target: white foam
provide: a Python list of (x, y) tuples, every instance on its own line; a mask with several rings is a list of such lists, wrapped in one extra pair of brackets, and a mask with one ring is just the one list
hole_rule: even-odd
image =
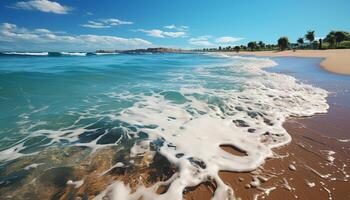
[(35, 168), (36, 168), (40, 165), (45, 164), (43, 163), (34, 163), (32, 164), (31, 164), (27, 166), (23, 169), (28, 170)]
[(345, 142), (343, 143), (350, 142), (350, 139), (338, 139), (339, 142)]
[[(118, 113), (106, 112), (100, 115), (90, 110), (84, 113), (70, 126), (54, 130), (43, 129), (30, 132), (31, 137), (44, 135), (51, 139), (50, 145), (63, 139), (78, 146), (87, 146), (92, 148), (93, 152), (99, 148), (117, 145), (122, 137), (129, 137), (128, 129), (114, 144), (97, 144), (97, 141), (107, 133), (107, 130), (94, 140), (87, 143), (76, 143), (83, 132), (96, 130), (87, 128), (92, 124), (79, 126), (79, 121), (89, 117), (91, 111), (97, 120), (107, 117), (111, 120), (118, 120), (133, 125), (138, 126), (137, 130), (148, 133), (148, 139), (135, 144), (130, 152), (131, 157), (150, 152), (149, 142), (157, 139), (165, 141), (158, 151), (180, 170), (166, 184), (170, 185), (168, 190), (162, 194), (156, 194), (157, 187), (166, 183), (158, 183), (148, 189), (140, 185), (133, 194), (129, 187), (120, 182), (115, 182), (99, 195), (95, 199), (101, 199), (105, 196), (111, 199), (118, 193), (118, 199), (138, 199), (142, 197), (145, 200), (175, 200), (182, 199), (184, 189), (209, 180), (214, 180), (217, 186), (212, 200), (233, 199), (234, 195), (232, 188), (225, 184), (217, 173), (221, 170), (240, 172), (251, 171), (263, 164), (266, 158), (273, 157), (272, 149), (289, 143), (292, 139), (282, 126), (287, 117), (294, 116), (310, 116), (316, 113), (326, 112), (328, 108), (326, 101), (327, 91), (297, 82), (295, 78), (280, 74), (265, 72), (262, 68), (277, 65), (274, 61), (268, 59), (233, 57), (231, 66), (214, 66), (204, 67), (194, 72), (199, 74), (199, 79), (173, 92), (177, 92), (185, 101), (180, 103), (167, 99), (161, 92), (144, 95), (138, 95), (138, 100), (133, 106)], [(20, 151), (24, 147), (19, 145), (4, 151), (0, 152), (0, 159), (9, 160), (23, 156)], [(240, 85), (240, 87), (231, 89), (205, 87), (203, 79), (211, 79), (219, 83), (224, 82), (233, 86)], [(245, 152), (246, 156), (239, 156), (233, 155), (221, 149), (220, 145), (230, 145)], [(242, 76), (233, 76), (229, 73), (242, 73)], [(218, 67), (222, 70), (220, 74), (215, 73)], [(96, 106), (91, 110), (98, 110)]]
[(21, 55), (36, 56), (48, 56), (49, 53), (47, 52), (4, 52), (4, 54), (11, 55)]
[(120, 162), (117, 162), (116, 164), (111, 167), (107, 170), (101, 173), (99, 176), (102, 176), (108, 173), (112, 170), (116, 168), (119, 168), (124, 166), (124, 163)]
[(88, 54), (84, 52), (61, 52), (62, 55), (73, 56), (85, 56)]
[(311, 182), (307, 180), (305, 180), (307, 185), (311, 188), (314, 187), (315, 187), (315, 183), (313, 182)]
[(75, 181), (69, 180), (67, 182), (68, 185), (74, 185), (75, 188), (79, 188), (80, 187), (84, 184), (84, 180)]
[(324, 150), (320, 152), (325, 152), (323, 153), (327, 154), (327, 159), (329, 162), (334, 163), (335, 157), (333, 156), (336, 152), (329, 150)]
[(289, 168), (290, 170), (295, 171), (296, 171), (296, 169), (295, 165), (291, 164), (290, 163)]
[(93, 53), (96, 55), (117, 55), (120, 53), (116, 52), (112, 52), (108, 53)]
[[(150, 195), (149, 192), (140, 195), (146, 200), (151, 199), (165, 199), (170, 200), (181, 199), (184, 188), (195, 186), (210, 179), (216, 181), (217, 186), (213, 199), (234, 199), (233, 190), (222, 181), (217, 172), (221, 170), (241, 172), (254, 170), (264, 162), (266, 158), (273, 156), (272, 148), (290, 143), (291, 138), (282, 125), (286, 118), (290, 116), (310, 116), (316, 113), (326, 112), (328, 108), (326, 101), (327, 91), (297, 82), (293, 77), (262, 71), (261, 68), (275, 65), (273, 61), (266, 59), (236, 57), (234, 63), (235, 71), (248, 73), (255, 78), (246, 79), (244, 89), (240, 91), (235, 91), (215, 89), (182, 88), (181, 93), (189, 101), (179, 105), (165, 99), (162, 95), (144, 96), (143, 100), (132, 107), (122, 112), (119, 119), (135, 125), (156, 125), (156, 128), (143, 128), (149, 135), (150, 139), (161, 138), (166, 142), (158, 151), (180, 169), (179, 176), (172, 181), (168, 191), (160, 195), (156, 194)], [(246, 152), (247, 156), (236, 156), (228, 153), (221, 149), (219, 145), (231, 145)], [(212, 104), (194, 97), (194, 93), (214, 96), (222, 100), (219, 105)], [(238, 78), (221, 75), (214, 78), (224, 78), (227, 82), (231, 77), (233, 84)], [(240, 119), (245, 122), (243, 127), (231, 121)], [(195, 160), (202, 163), (205, 167), (195, 164), (190, 160)], [(248, 128), (255, 128), (254, 133), (248, 132)], [(206, 76), (211, 76), (210, 72), (202, 74)], [(182, 157), (176, 156), (183, 153)], [(239, 106), (239, 110), (234, 109)]]
[(291, 191), (295, 189), (291, 187), (286, 178), (283, 178), (283, 184), (282, 185), (286, 190)]

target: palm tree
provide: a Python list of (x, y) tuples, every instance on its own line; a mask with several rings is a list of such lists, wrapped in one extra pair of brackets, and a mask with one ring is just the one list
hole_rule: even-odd
[(289, 43), (289, 41), (288, 37), (280, 37), (278, 40), (278, 45), (280, 49), (281, 51), (282, 49), (282, 51), (286, 49)]
[(309, 41), (310, 45), (311, 48), (311, 43), (313, 42), (315, 38), (315, 33), (314, 35), (315, 31), (310, 31), (312, 30), (306, 32), (308, 33), (305, 34), (305, 38)]

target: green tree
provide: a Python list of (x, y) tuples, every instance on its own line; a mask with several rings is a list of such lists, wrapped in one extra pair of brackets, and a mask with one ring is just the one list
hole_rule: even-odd
[(300, 36), (297, 40), (297, 42), (300, 46), (301, 45), (304, 43), (304, 39), (301, 37)]
[(234, 49), (237, 53), (240, 51), (241, 47), (239, 46), (235, 46)]
[(258, 44), (261, 49), (265, 49), (266, 46), (264, 42), (260, 41), (259, 40)]
[(308, 31), (307, 32), (305, 35), (305, 37), (309, 42), (311, 48), (311, 43), (314, 41), (315, 37), (315, 31), (310, 31), (312, 30)]
[(317, 49), (319, 45), (319, 42), (316, 40), (312, 42), (311, 47), (313, 49)]
[(254, 41), (249, 42), (247, 45), (249, 49), (250, 47), (251, 52), (252, 51), (257, 48), (257, 43)]
[(350, 41), (350, 33), (348, 32), (346, 32), (346, 41)]
[(283, 51), (284, 50), (288, 47), (289, 41), (288, 37), (280, 37), (278, 40), (278, 45), (280, 49), (281, 50)]
[(329, 43), (329, 48), (335, 48), (336, 40), (335, 33), (336, 32), (332, 31), (328, 33), (324, 40), (324, 41)]
[(346, 38), (347, 37), (346, 32), (342, 31), (336, 31), (334, 34), (336, 42), (336, 46), (338, 46), (340, 42), (344, 41)]
[(220, 52), (222, 49), (222, 47), (220, 45), (218, 49)]
[(298, 47), (301, 48), (302, 46), (303, 43), (304, 45), (304, 39), (301, 37), (300, 36), (297, 40)]

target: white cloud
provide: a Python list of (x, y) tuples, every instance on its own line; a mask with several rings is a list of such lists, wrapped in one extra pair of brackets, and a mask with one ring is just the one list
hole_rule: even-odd
[(9, 7), (17, 9), (30, 10), (36, 10), (49, 13), (62, 14), (68, 14), (68, 13), (71, 9), (70, 7), (64, 6), (60, 4), (57, 2), (55, 2), (47, 0), (32, 0), (28, 1), (21, 1)]
[(201, 36), (197, 37), (191, 38), (188, 40), (189, 44), (197, 46), (213, 46), (214, 44), (208, 40), (212, 37), (210, 36)]
[(35, 32), (42, 33), (49, 33), (52, 32), (47, 29), (35, 29)]
[(216, 38), (215, 42), (218, 43), (231, 43), (239, 41), (243, 39), (244, 38), (238, 38), (226, 36), (222, 37)]
[(241, 40), (245, 38), (239, 38), (231, 37), (227, 36), (214, 38), (211, 36), (206, 35), (208, 36), (203, 36), (195, 37), (191, 38), (188, 40), (189, 44), (197, 46), (204, 46), (208, 47), (211, 46), (215, 46), (219, 44), (228, 44), (236, 42)]
[(81, 25), (82, 26), (88, 28), (97, 28), (95, 29), (100, 28), (109, 28), (112, 26), (108, 25), (107, 25), (101, 22), (89, 21), (85, 24)]
[(118, 20), (120, 19), (110, 18), (108, 19), (101, 20), (103, 21), (103, 22), (111, 25), (114, 26), (126, 24), (133, 24), (133, 22)]
[(145, 33), (149, 36), (154, 37), (162, 38), (169, 37), (174, 38), (183, 37), (187, 34), (184, 31), (170, 32), (157, 29), (148, 30), (142, 29), (138, 29), (137, 31)]
[[(153, 44), (146, 40), (138, 38), (125, 38), (113, 36), (95, 35), (82, 35), (62, 34), (59, 32), (53, 32), (49, 30), (45, 29), (40, 29), (30, 30), (23, 28), (21, 28), (14, 24), (6, 23), (0, 24), (0, 41), (8, 43), (17, 44), (31, 44), (28, 46), (34, 46), (39, 44), (43, 44), (56, 43), (62, 45), (63, 47), (68, 46), (83, 48), (96, 48), (94, 49), (100, 48), (104, 49), (109, 48), (135, 48), (151, 46)], [(50, 44), (45, 46), (51, 46)]]
[(169, 29), (171, 29), (179, 31), (186, 31), (190, 28), (187, 26), (182, 26), (170, 25), (166, 25), (168, 26), (164, 26), (164, 28)]
[(81, 25), (81, 26), (89, 28), (109, 28), (113, 26), (115, 26), (127, 24), (133, 24), (133, 22), (118, 20), (120, 19), (110, 18), (108, 19), (100, 19), (93, 21), (89, 21), (85, 24)]
[(164, 28), (171, 29), (175, 29), (177, 27), (174, 25), (167, 25), (169, 26), (164, 26)]

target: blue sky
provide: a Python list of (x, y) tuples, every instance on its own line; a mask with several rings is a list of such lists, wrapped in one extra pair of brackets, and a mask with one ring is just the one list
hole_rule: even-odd
[(0, 0), (0, 50), (63, 51), (93, 51), (97, 49), (128, 49), (163, 46), (179, 48), (201, 48), (245, 44), (250, 41), (261, 40), (267, 43), (275, 43), (279, 36), (287, 36), (294, 42), (298, 37), (303, 36), (307, 30), (315, 30), (317, 37), (323, 37), (331, 30), (343, 30), (350, 31), (350, 0), (310, 0), (306, 1), (298, 0), (206, 0), (128, 0), (122, 1), (114, 0)]

